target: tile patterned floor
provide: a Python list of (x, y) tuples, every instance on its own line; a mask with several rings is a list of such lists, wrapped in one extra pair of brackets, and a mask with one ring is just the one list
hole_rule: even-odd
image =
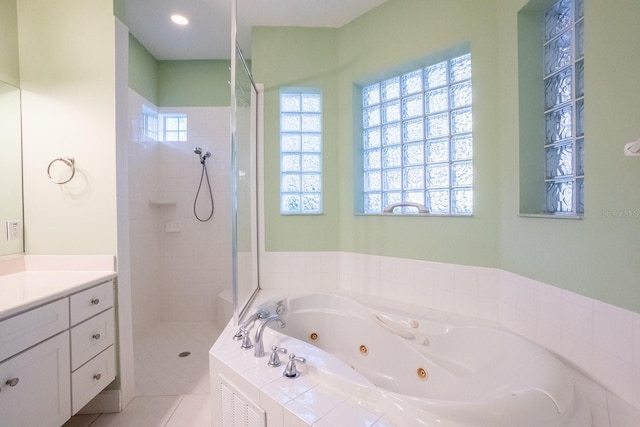
[[(220, 332), (216, 324), (207, 322), (163, 322), (152, 329), (144, 339), (134, 344), (136, 387), (136, 396), (123, 412), (114, 414), (75, 415), (62, 427), (211, 427), (208, 351)], [(189, 351), (191, 355), (179, 358), (180, 353)]]

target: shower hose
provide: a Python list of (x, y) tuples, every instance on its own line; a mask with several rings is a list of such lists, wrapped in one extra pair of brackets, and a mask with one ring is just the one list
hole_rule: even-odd
[[(193, 210), (196, 219), (202, 222), (206, 222), (210, 220), (213, 216), (214, 212), (214, 203), (211, 184), (206, 166), (206, 158), (201, 161), (202, 169), (200, 181), (194, 201)], [(208, 190), (209, 197), (210, 203), (210, 211), (209, 215), (205, 218), (199, 216), (196, 207), (205, 177)]]

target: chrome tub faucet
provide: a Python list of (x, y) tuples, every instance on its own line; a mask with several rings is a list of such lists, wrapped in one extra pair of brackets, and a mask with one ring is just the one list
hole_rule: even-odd
[(259, 325), (255, 335), (254, 354), (255, 357), (263, 357), (265, 354), (264, 349), (263, 338), (263, 334), (264, 330), (268, 325), (274, 321), (278, 323), (280, 328), (285, 328), (286, 324), (285, 320), (279, 315), (275, 314), (267, 317), (268, 318), (263, 319), (261, 324)]

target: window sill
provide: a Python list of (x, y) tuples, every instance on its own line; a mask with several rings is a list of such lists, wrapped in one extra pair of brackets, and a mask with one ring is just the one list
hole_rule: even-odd
[(580, 220), (584, 219), (584, 215), (576, 215), (548, 214), (543, 213), (537, 214), (532, 214), (520, 213), (518, 217), (525, 218), (537, 218), (552, 219), (575, 220)]
[(366, 213), (354, 213), (355, 216), (374, 217), (439, 217), (462, 218), (468, 218), (473, 217), (473, 214), (457, 215), (447, 214), (425, 213), (415, 213), (411, 214), (395, 213), (374, 213), (370, 214)]

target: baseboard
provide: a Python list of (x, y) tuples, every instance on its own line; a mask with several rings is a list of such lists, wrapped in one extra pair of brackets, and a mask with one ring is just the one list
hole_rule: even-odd
[(121, 408), (121, 390), (104, 390), (100, 393), (77, 413), (79, 414), (115, 413), (120, 411), (125, 408)]

